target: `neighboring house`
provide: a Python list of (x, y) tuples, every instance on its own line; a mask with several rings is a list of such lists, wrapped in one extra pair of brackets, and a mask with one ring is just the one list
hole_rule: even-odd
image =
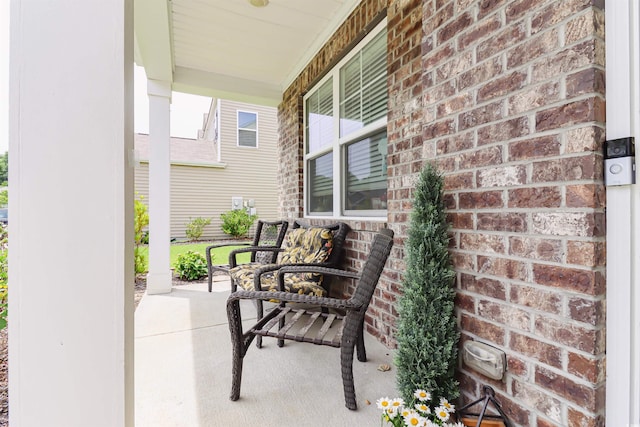
[(459, 378), (463, 394), (468, 398), (480, 396), (482, 383), (492, 385), (513, 423), (526, 426), (594, 426), (603, 424), (605, 384), (605, 208), (602, 145), (605, 138), (604, 45), (604, 11), (599, 2), (538, 0), (466, 1), (375, 1), (362, 1), (285, 92), (280, 109), (279, 177), (280, 217), (304, 217), (318, 225), (344, 219), (352, 226), (347, 265), (360, 269), (373, 232), (386, 226), (396, 231), (396, 245), (366, 317), (366, 329), (388, 345), (395, 346), (396, 302), (402, 291), (406, 241), (415, 179), (426, 162), (434, 162), (444, 175), (453, 260), (457, 274), (457, 316), (463, 340), (479, 340), (505, 351), (508, 365), (504, 381), (491, 380), (460, 363)]
[[(211, 224), (205, 227), (202, 238), (217, 239), (229, 237), (222, 232), (220, 214), (232, 209), (234, 200), (237, 207), (253, 207), (259, 218), (269, 220), (278, 219), (278, 205), (276, 169), (277, 161), (277, 125), (275, 108), (247, 104), (214, 98), (198, 140), (171, 137), (171, 238), (186, 239), (185, 231), (188, 221), (198, 217), (211, 218)], [(135, 171), (135, 190), (138, 196), (143, 196), (143, 200), (148, 200), (149, 170), (149, 135), (136, 134), (135, 143), (139, 164)]]

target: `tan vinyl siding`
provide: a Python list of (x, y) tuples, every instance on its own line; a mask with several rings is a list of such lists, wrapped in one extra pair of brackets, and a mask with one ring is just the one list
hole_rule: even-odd
[[(185, 232), (186, 224), (192, 219), (198, 217), (212, 218), (212, 223), (204, 229), (203, 239), (221, 239), (229, 237), (221, 231), (220, 214), (231, 209), (231, 197), (241, 196), (246, 201), (253, 198), (259, 218), (267, 220), (278, 220), (278, 211), (276, 151), (277, 135), (276, 110), (273, 108), (256, 106), (221, 100), (220, 129), (221, 161), (226, 167), (207, 166), (189, 166), (172, 163), (171, 168), (171, 237), (182, 240), (186, 238)], [(258, 113), (258, 148), (237, 147), (237, 109)], [(148, 200), (148, 163), (143, 160), (135, 172), (135, 186), (137, 194)]]

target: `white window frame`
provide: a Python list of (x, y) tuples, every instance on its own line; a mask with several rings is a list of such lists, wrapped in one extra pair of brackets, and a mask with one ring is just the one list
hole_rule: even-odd
[[(387, 209), (373, 210), (367, 210), (365, 215), (362, 211), (348, 211), (344, 209), (345, 204), (343, 190), (345, 179), (343, 173), (346, 169), (344, 152), (348, 144), (378, 133), (387, 127), (387, 115), (342, 138), (339, 134), (340, 130), (340, 88), (339, 81), (340, 69), (382, 31), (387, 28), (387, 19), (385, 18), (372, 30), (319, 81), (307, 92), (303, 99), (303, 128), (306, 129), (307, 123), (306, 104), (309, 97), (326, 82), (333, 78), (332, 86), (333, 92), (332, 98), (333, 124), (333, 143), (311, 153), (307, 153), (307, 138), (306, 131), (304, 132), (303, 193), (304, 217), (309, 218), (327, 219), (331, 218), (374, 221), (387, 221)], [(309, 213), (308, 197), (309, 161), (328, 153), (333, 153), (333, 213)]]
[[(238, 109), (236, 112), (236, 145), (238, 148), (249, 149), (257, 149), (259, 146), (259, 116), (258, 112), (254, 111), (242, 110)], [(254, 114), (256, 118), (255, 141), (255, 146), (240, 145), (240, 130), (248, 131), (252, 131), (252, 129), (241, 128), (239, 122), (239, 116), (241, 113)]]

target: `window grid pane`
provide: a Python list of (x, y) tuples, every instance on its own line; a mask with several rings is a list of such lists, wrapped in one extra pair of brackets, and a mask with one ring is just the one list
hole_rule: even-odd
[(308, 211), (311, 213), (329, 213), (333, 211), (333, 158), (332, 153), (329, 153), (308, 161)]
[(332, 79), (328, 79), (317, 91), (307, 98), (306, 105), (306, 136), (307, 142), (306, 153), (312, 153), (332, 144), (333, 113), (332, 110), (333, 102)]
[(354, 210), (358, 211), (386, 209), (387, 197), (387, 169), (386, 165), (387, 149), (386, 131), (375, 135), (347, 145), (345, 149), (346, 178), (345, 183), (345, 210)]

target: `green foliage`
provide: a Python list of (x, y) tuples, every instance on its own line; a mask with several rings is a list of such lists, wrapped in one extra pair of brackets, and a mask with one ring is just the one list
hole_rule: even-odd
[(183, 280), (196, 280), (207, 276), (207, 266), (205, 257), (201, 254), (193, 251), (188, 251), (178, 256), (175, 267), (175, 271), (179, 278)]
[(8, 151), (1, 155), (0, 156), (0, 186), (7, 186), (8, 182)]
[(248, 232), (250, 228), (257, 219), (257, 215), (251, 215), (244, 210), (232, 210), (221, 214), (222, 224), (222, 231), (227, 234), (235, 238), (240, 238), (245, 236)]
[(148, 207), (142, 202), (144, 196), (140, 196), (140, 198), (134, 201), (134, 234), (135, 238), (134, 259), (135, 273), (138, 274), (144, 273), (147, 269), (147, 265), (145, 252), (140, 249), (145, 235), (144, 228), (148, 226), (149, 222)]
[(421, 173), (415, 191), (415, 197), (406, 246), (406, 271), (403, 283), (403, 294), (399, 300), (398, 347), (396, 358), (398, 388), (406, 402), (412, 401), (414, 389), (430, 390), (436, 402), (441, 398), (454, 399), (460, 394), (455, 376), (459, 335), (454, 314), (454, 303), (455, 291), (453, 287), (455, 272), (452, 267), (448, 249), (449, 239), (443, 199), (443, 180), (433, 166), (427, 165)]
[(4, 224), (0, 224), (0, 330), (5, 328), (7, 324), (8, 306), (8, 235), (6, 227)]
[(5, 190), (0, 191), (0, 207), (4, 207), (8, 206), (8, 190), (5, 189)]
[(198, 240), (202, 236), (204, 228), (212, 222), (210, 218), (197, 217), (189, 222), (186, 226), (185, 235), (191, 240)]

